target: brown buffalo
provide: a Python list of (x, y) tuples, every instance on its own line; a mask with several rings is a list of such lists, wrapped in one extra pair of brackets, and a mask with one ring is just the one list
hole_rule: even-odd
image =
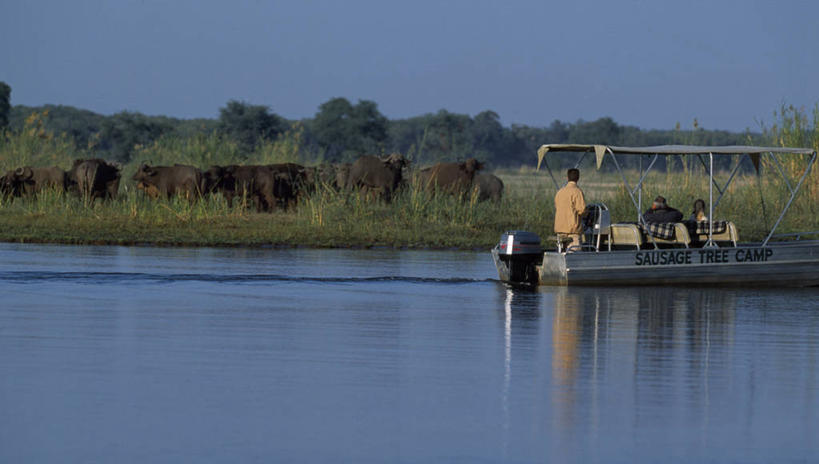
[(183, 165), (165, 166), (149, 166), (143, 163), (131, 179), (137, 181), (137, 187), (145, 191), (150, 196), (169, 199), (175, 195), (182, 196), (192, 201), (202, 196), (202, 171), (192, 166)]
[(474, 179), (474, 185), (478, 190), (478, 201), (482, 201), (491, 200), (495, 202), (500, 201), (504, 190), (504, 185), (500, 178), (492, 174), (480, 173), (476, 173)]
[(47, 188), (53, 188), (60, 192), (65, 191), (67, 184), (67, 177), (66, 172), (57, 167), (31, 167), (28, 166), (9, 171), (0, 178), (0, 191), (4, 197), (15, 196), (33, 195)]
[(211, 166), (205, 173), (205, 184), (209, 193), (220, 192), (227, 200), (229, 207), (233, 206), (233, 199), (237, 196), (247, 199), (256, 204), (257, 211), (270, 211), (276, 207), (279, 202), (276, 194), (290, 198), (292, 194), (286, 175), (274, 171), (268, 166), (251, 165), (245, 166), (231, 165), (229, 166)]
[(68, 180), (76, 189), (81, 196), (92, 201), (98, 198), (103, 199), (110, 199), (116, 196), (118, 189), (121, 175), (119, 166), (107, 162), (101, 159), (79, 159), (74, 161), (72, 168), (68, 171)]
[(350, 172), (352, 165), (351, 163), (342, 163), (336, 165), (335, 173), (335, 184), (339, 190), (344, 190), (349, 189), (349, 182)]
[(463, 162), (457, 163), (452, 162), (444, 163), (439, 163), (431, 167), (427, 173), (424, 169), (418, 174), (424, 188), (429, 191), (436, 192), (442, 192), (462, 196), (469, 192), (472, 188), (474, 176), (478, 170), (482, 169), (483, 164), (472, 158)]
[(351, 167), (348, 182), (350, 187), (359, 189), (363, 192), (378, 192), (386, 202), (390, 202), (392, 197), (402, 180), (402, 169), (408, 165), (407, 161), (402, 155), (394, 154), (384, 158), (368, 155), (360, 157)]
[(340, 189), (337, 183), (337, 167), (335, 164), (327, 163), (323, 163), (316, 166), (304, 168), (304, 182), (305, 186), (310, 192), (320, 187), (336, 190)]

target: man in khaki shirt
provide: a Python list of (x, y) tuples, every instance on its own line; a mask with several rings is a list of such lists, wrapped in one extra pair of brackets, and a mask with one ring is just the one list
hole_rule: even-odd
[(577, 185), (579, 178), (579, 169), (569, 169), (567, 172), (568, 183), (555, 194), (555, 215), (554, 230), (558, 236), (558, 240), (562, 241), (566, 239), (571, 239), (571, 243), (568, 248), (569, 251), (579, 250), (582, 231), (581, 216), (585, 213), (586, 205), (583, 192)]

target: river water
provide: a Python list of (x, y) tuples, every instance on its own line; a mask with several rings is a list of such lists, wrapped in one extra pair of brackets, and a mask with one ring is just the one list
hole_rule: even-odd
[(543, 288), (536, 292), (514, 291), (497, 281), (489, 253), (375, 250), (183, 249), (0, 244), (0, 462), (120, 463), (239, 462), (745, 462), (813, 462), (819, 453), (819, 289), (791, 290), (654, 288)]

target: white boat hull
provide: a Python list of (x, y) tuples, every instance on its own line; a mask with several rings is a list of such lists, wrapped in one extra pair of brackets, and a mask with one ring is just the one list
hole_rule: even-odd
[[(699, 248), (562, 253), (548, 251), (543, 254), (543, 261), (537, 268), (540, 285), (704, 285), (803, 287), (808, 286), (819, 286), (819, 241), (797, 241), (771, 244), (764, 247), (757, 245), (741, 245), (736, 247), (714, 248)], [(492, 253), (501, 280), (509, 282), (509, 271), (494, 249)]]

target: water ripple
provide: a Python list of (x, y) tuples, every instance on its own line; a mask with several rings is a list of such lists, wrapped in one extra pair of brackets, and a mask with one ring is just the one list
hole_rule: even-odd
[(322, 276), (293, 276), (273, 274), (195, 274), (191, 273), (173, 274), (106, 272), (57, 272), (49, 271), (43, 272), (26, 271), (22, 272), (0, 272), (0, 281), (22, 283), (52, 282), (56, 281), (101, 284), (136, 283), (152, 282), (157, 283), (197, 282), (238, 283), (269, 282), (305, 282), (328, 283), (361, 283), (396, 282), (430, 284), (466, 284), (490, 282), (495, 282), (495, 279), (446, 278), (430, 277), (390, 276), (352, 277)]

